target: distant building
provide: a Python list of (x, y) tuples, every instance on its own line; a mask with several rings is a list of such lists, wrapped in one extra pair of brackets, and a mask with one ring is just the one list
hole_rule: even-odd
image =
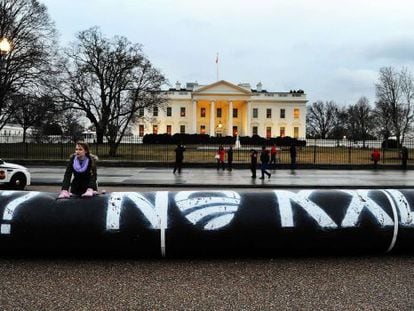
[(0, 136), (23, 136), (23, 129), (20, 125), (14, 124), (6, 124), (0, 131)]
[[(6, 124), (0, 131), (0, 143), (19, 143), (23, 141), (23, 129), (20, 125), (16, 124)], [(28, 129), (26, 133), (28, 137), (32, 132), (32, 129)]]
[(176, 87), (164, 92), (168, 97), (166, 109), (141, 110), (136, 132), (141, 137), (147, 134), (164, 134), (187, 133), (208, 134), (212, 136), (247, 136), (258, 135), (265, 137), (289, 136), (299, 138), (306, 137), (306, 95), (302, 90), (286, 92), (269, 92), (262, 89), (262, 84), (258, 83), (256, 89), (251, 89), (250, 84), (242, 84), (236, 85), (222, 80), (211, 84), (203, 86), (193, 83), (188, 83), (183, 89), (177, 81)]

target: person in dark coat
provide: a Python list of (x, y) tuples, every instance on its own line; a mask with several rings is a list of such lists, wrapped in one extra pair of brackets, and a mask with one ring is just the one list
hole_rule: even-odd
[[(96, 163), (97, 157), (89, 153), (89, 145), (85, 142), (80, 141), (76, 143), (75, 153), (71, 157), (65, 172), (61, 191), (58, 198), (69, 198), (72, 194), (84, 197), (91, 197), (97, 193), (97, 174)], [(74, 178), (71, 182), (72, 174)]]
[(402, 169), (407, 169), (408, 153), (408, 149), (406, 147), (402, 147), (401, 152), (402, 165)]
[(296, 155), (297, 157), (296, 147), (294, 142), (292, 142), (290, 149), (291, 166), (291, 168), (292, 170), (296, 168)]
[(271, 173), (267, 171), (268, 165), (270, 159), (268, 150), (266, 150), (266, 146), (262, 146), (262, 149), (260, 157), (261, 165), (261, 175), (260, 179), (264, 179), (264, 177), (265, 173), (268, 177), (269, 178), (271, 177)]
[(250, 152), (250, 169), (252, 173), (252, 178), (256, 178), (257, 159), (257, 151), (253, 149), (251, 149)]
[(178, 169), (178, 171), (179, 175), (181, 173), (184, 156), (185, 148), (182, 144), (178, 144), (176, 148), (175, 149), (176, 157), (175, 164), (173, 172), (175, 174)]
[(233, 149), (231, 145), (227, 151), (228, 168), (229, 171), (232, 171), (233, 154)]

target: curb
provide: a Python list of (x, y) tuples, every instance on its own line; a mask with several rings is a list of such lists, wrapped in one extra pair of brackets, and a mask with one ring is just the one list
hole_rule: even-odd
[[(173, 162), (164, 163), (166, 162), (144, 161), (131, 161), (109, 160), (99, 160), (98, 165), (100, 167), (148, 167), (171, 168), (175, 167)], [(333, 170), (374, 170), (373, 165), (371, 164), (297, 164), (295, 169), (310, 169)], [(14, 159), (7, 159), (7, 161), (25, 166), (66, 166), (68, 162), (67, 160), (36, 160)], [(216, 168), (217, 164), (212, 162), (190, 163), (184, 163), (183, 168)], [(401, 165), (397, 164), (393, 165), (389, 164), (378, 165), (377, 170), (401, 170)], [(233, 169), (249, 169), (249, 163), (241, 163), (233, 162)], [(291, 169), (290, 164), (278, 164), (275, 169), (278, 170), (284, 170)], [(406, 170), (414, 170), (414, 165), (408, 165)]]
[[(235, 189), (239, 188), (250, 189), (255, 188), (260, 189), (301, 189), (305, 188), (320, 189), (385, 189), (383, 188), (392, 189), (413, 189), (413, 186), (403, 185), (394, 185), (390, 186), (378, 185), (362, 185), (358, 186), (346, 185), (320, 185), (298, 184), (293, 185), (279, 184), (241, 184), (237, 185), (221, 184), (207, 184), (185, 183), (182, 184), (178, 183), (171, 184), (159, 183), (142, 183), (138, 184), (134, 183), (125, 183), (103, 182), (99, 182), (99, 188), (108, 187), (137, 187), (160, 188), (193, 188), (224, 189)], [(61, 186), (61, 182), (32, 182), (30, 186)]]

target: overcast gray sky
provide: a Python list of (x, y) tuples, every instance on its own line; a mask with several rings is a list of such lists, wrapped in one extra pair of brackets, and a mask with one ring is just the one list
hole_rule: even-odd
[(144, 51), (153, 64), (163, 72), (173, 86), (177, 80), (183, 83), (197, 81), (201, 84), (216, 82), (216, 53), (219, 52), (219, 78), (235, 83), (248, 82), (254, 87), (261, 80), (264, 89), (271, 91), (285, 91), (302, 88), (307, 94), (310, 102), (318, 100), (333, 100), (340, 104), (354, 104), (360, 96), (367, 96), (372, 103), (375, 99), (375, 87), (379, 68), (384, 66), (405, 67), (414, 73), (414, 1), (404, 0), (258, 0), (252, 1), (233, 0), (40, 0), (46, 4), (59, 32), (62, 46), (74, 40), (76, 32), (98, 25), (106, 36), (123, 35), (133, 42), (143, 44)]

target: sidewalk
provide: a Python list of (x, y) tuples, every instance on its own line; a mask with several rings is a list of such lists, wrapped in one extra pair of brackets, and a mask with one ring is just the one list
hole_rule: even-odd
[[(270, 179), (259, 180), (261, 170), (257, 170), (257, 178), (252, 180), (250, 171), (246, 169), (236, 169), (232, 171), (218, 171), (212, 168), (184, 168), (181, 174), (173, 174), (172, 169), (164, 168), (99, 167), (98, 172), (98, 181), (100, 186), (139, 186), (188, 187), (233, 188), (338, 188), (410, 188), (414, 186), (414, 170), (388, 170), (315, 170), (311, 169), (301, 170), (271, 170), (272, 175)], [(64, 176), (65, 167), (50, 167), (28, 166), (32, 176), (32, 185), (60, 185)]]

